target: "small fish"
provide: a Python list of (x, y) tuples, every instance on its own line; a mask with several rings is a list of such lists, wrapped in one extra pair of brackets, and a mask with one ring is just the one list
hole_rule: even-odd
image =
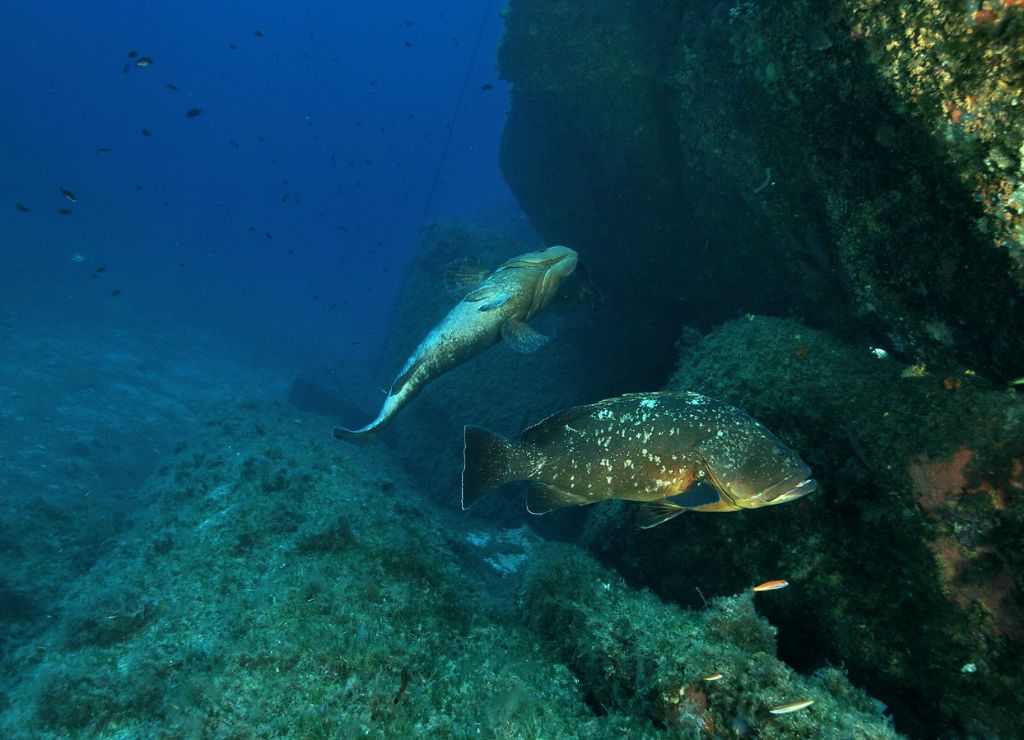
[(15, 206), (20, 212), (27, 213), (31, 211), (29, 207), (19, 202), (20, 203), (15, 203)]
[(68, 215), (72, 213), (72, 210), (67, 208), (61, 208), (57, 210), (57, 214), (64, 216)]
[(152, 132), (145, 128), (141, 128), (140, 131), (142, 135), (147, 137), (152, 136)]
[(106, 270), (105, 266), (99, 266), (93, 271), (96, 273), (102, 273)]
[(185, 114), (185, 118), (195, 118), (201, 115), (205, 111), (202, 109), (197, 107), (193, 107), (188, 110)]
[(760, 584), (750, 589), (754, 592), (760, 592), (778, 590), (788, 587), (789, 583), (785, 580), (772, 580)]
[(814, 700), (808, 699), (785, 703), (775, 706), (768, 710), (770, 714), (777, 715), (787, 714), (801, 710), (810, 706), (815, 703)]
[(152, 65), (153, 61), (150, 57), (144, 56), (138, 58), (134, 63), (136, 67), (144, 68)]
[(72, 203), (78, 203), (77, 199), (72, 191), (63, 187), (64, 186), (59, 186), (59, 189), (64, 198), (68, 201)]
[(110, 147), (102, 146), (96, 148), (96, 153), (106, 153), (111, 151)]
[(635, 521), (640, 528), (652, 528), (687, 511), (728, 512), (790, 502), (816, 490), (817, 484), (806, 464), (774, 434), (739, 408), (693, 392), (655, 392), (629, 394), (560, 412), (524, 431), (519, 442), (509, 441), (479, 427), (465, 427), (462, 503), (464, 509), (503, 483), (524, 479), (532, 484), (527, 495), (528, 511), (539, 515), (555, 509), (617, 499), (639, 502)]
[(239, 144), (236, 140), (232, 139), (228, 141), (234, 148), (239, 149), (240, 145)]
[(262, 31), (257, 29), (257, 30), (252, 31), (254, 36), (262, 38), (264, 35)]
[(494, 86), (490, 83), (486, 83), (482, 85), (480, 89), (483, 91), (487, 91), (492, 90)]
[(710, 675), (703, 678), (704, 682), (712, 682), (720, 680), (724, 677), (722, 673), (714, 673)]
[(228, 48), (230, 49), (228, 50), (237, 50), (238, 48), (237, 44), (233, 43), (230, 43)]
[(404, 42), (404, 46), (407, 47), (412, 47), (413, 45), (411, 41), (405, 40)]
[(138, 56), (138, 52), (135, 50), (130, 50), (127, 55), (129, 59), (132, 59)]
[(130, 66), (128, 63), (124, 63), (122, 69), (123, 74), (127, 74), (129, 70)]
[(122, 289), (115, 289), (110, 292), (110, 296), (112, 297), (116, 297), (120, 295), (123, 291)]
[(180, 88), (173, 83), (169, 82), (165, 84), (166, 88), (173, 91), (176, 91)]

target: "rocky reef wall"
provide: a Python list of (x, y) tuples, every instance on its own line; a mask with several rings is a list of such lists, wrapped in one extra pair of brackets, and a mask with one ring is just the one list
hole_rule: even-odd
[(775, 599), (761, 601), (758, 606), (780, 630), (780, 656), (803, 671), (828, 664), (845, 666), (853, 680), (893, 707), (897, 729), (919, 738), (941, 735), (1011, 736), (1021, 714), (1019, 666), (1024, 654), (1024, 584), (1017, 544), (1024, 534), (1020, 497), (1024, 487), (1024, 407), (1015, 393), (995, 388), (959, 367), (938, 375), (883, 358), (791, 320), (750, 316), (724, 325), (682, 350), (680, 367), (667, 386), (671, 390), (692, 390), (728, 401), (749, 411), (802, 453), (822, 486), (820, 492), (783, 506), (726, 514), (689, 514), (652, 530), (636, 529), (627, 503), (592, 507), (583, 538), (588, 547), (631, 579), (678, 603), (699, 605), (703, 595), (730, 593), (766, 580), (784, 578), (792, 584)]
[(1021, 247), (1021, 75), (1013, 44), (1020, 44), (1024, 10), (1011, 2), (972, 12), (961, 3), (839, 2), (652, 2), (515, 0), (510, 4), (499, 69), (515, 88), (501, 156), (505, 175), (536, 226), (549, 238), (574, 239), (608, 281), (606, 290), (632, 321), (664, 329), (674, 307), (702, 328), (744, 312), (793, 315), (853, 338), (870, 338), (925, 364), (953, 355), (966, 365), (1003, 379), (1019, 375), (1024, 365)]
[(589, 511), (583, 541), (629, 578), (676, 602), (693, 605), (699, 594), (729, 594), (763, 580), (785, 577), (795, 585), (763, 607), (780, 632), (781, 657), (802, 669), (842, 663), (856, 682), (892, 705), (898, 728), (915, 736), (1014, 736), (1018, 729), (1023, 591), (1020, 557), (1023, 434), (1020, 402), (1008, 384), (1024, 373), (1021, 237), (1023, 9), (1019, 3), (864, 0), (772, 2), (511, 0), (498, 64), (515, 91), (502, 147), (502, 168), (519, 201), (546, 239), (571, 242), (588, 260), (623, 330), (608, 363), (643, 357), (648, 367), (681, 362), (667, 387), (703, 392), (744, 407), (798, 449), (824, 484), (810, 499), (758, 512), (684, 517), (654, 530), (637, 532), (625, 505), (603, 504)]

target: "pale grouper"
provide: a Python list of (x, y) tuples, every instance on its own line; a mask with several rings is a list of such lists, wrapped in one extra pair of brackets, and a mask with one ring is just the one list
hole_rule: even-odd
[(809, 468), (797, 454), (751, 416), (731, 405), (691, 392), (658, 392), (629, 394), (560, 412), (525, 430), (517, 443), (478, 427), (466, 426), (462, 485), (462, 507), (466, 508), (503, 483), (520, 480), (531, 482), (526, 504), (530, 513), (539, 514), (561, 507), (590, 504), (612, 498), (641, 502), (636, 521), (643, 529), (656, 526), (686, 511), (721, 512), (758, 508), (794, 500), (818, 488)]
[(491, 274), (476, 262), (465, 260), (450, 266), (446, 275), (446, 285), (450, 292), (465, 296), (423, 340), (408, 359), (392, 385), (377, 418), (360, 429), (333, 428), (334, 438), (342, 440), (371, 440), (428, 382), (503, 339), (512, 350), (525, 353), (536, 351), (550, 339), (525, 323), (553, 300), (563, 280), (573, 272), (577, 264), (577, 252), (564, 246), (553, 247), (520, 255), (507, 261)]

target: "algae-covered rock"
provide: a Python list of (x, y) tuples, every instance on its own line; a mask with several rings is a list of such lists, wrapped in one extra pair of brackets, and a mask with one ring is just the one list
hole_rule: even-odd
[[(727, 3), (512, 0), (499, 61), (502, 74), (515, 86), (502, 149), (502, 168), (519, 201), (543, 234), (576, 241), (611, 280), (605, 291), (625, 307), (643, 307), (657, 324), (674, 304), (704, 328), (744, 312), (801, 315), (845, 335), (882, 337), (928, 364), (949, 357), (1003, 379), (1019, 375), (1024, 364), (1022, 278), (1020, 254), (1024, 202), (1020, 151), (1024, 136), (1018, 52), (1024, 22), (1021, 9), (1008, 4), (911, 3), (867, 0)], [(623, 349), (660, 357), (669, 350), (645, 334), (620, 338)]]
[(779, 630), (780, 654), (791, 664), (805, 671), (828, 663), (844, 665), (853, 681), (892, 706), (897, 728), (916, 736), (967, 733), (1012, 735), (1023, 707), (1020, 697), (1022, 573), (1019, 555), (1021, 471), (1024, 452), (1024, 407), (1015, 393), (993, 388), (963, 367), (929, 368), (878, 357), (865, 346), (852, 346), (793, 321), (750, 316), (722, 326), (695, 344), (683, 345), (680, 366), (667, 388), (696, 391), (740, 406), (774, 430), (805, 457), (821, 484), (821, 491), (783, 506), (734, 514), (688, 515), (653, 530), (635, 530), (625, 505), (595, 507), (586, 525), (584, 541), (604, 559), (619, 566), (632, 582), (647, 585), (666, 598), (693, 605), (699, 588), (705, 595), (728, 594), (768, 579), (785, 578), (791, 586), (757, 603)]
[[(686, 610), (662, 602), (651, 593), (632, 590), (618, 575), (603, 568), (576, 547), (550, 544), (536, 550), (522, 577), (522, 607), (529, 625), (548, 641), (575, 674), (591, 705), (645, 717), (674, 736), (727, 738), (754, 736), (768, 738), (816, 737), (885, 738), (896, 736), (879, 709), (879, 704), (851, 686), (838, 670), (830, 670), (804, 677), (775, 657), (775, 629), (754, 611), (752, 592), (712, 600), (701, 610)], [(810, 707), (788, 714), (772, 714), (771, 710), (787, 703), (812, 700)]]
[(459, 522), (447, 522), (403, 476), (385, 448), (340, 447), (324, 436), (321, 418), (274, 406), (245, 403), (212, 409), (204, 434), (181, 448), (146, 484), (132, 523), (48, 613), (53, 616), (41, 633), (5, 657), (0, 684), (0, 735), (10, 738), (69, 737), (617, 737), (621, 728), (650, 729), (638, 718), (592, 713), (570, 672), (555, 660), (513, 614), (510, 581), (484, 560), (479, 532), (472, 541)]

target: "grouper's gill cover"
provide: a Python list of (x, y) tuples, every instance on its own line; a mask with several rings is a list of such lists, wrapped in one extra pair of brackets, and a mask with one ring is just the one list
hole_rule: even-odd
[[(534, 484), (528, 498), (528, 509), (535, 514), (560, 507), (593, 503), (611, 498), (649, 503), (640, 526), (654, 526), (686, 510), (727, 511), (783, 503), (815, 490), (816, 484), (800, 457), (742, 410), (695, 393), (661, 393), (631, 394), (560, 412), (524, 431), (520, 442), (510, 442), (477, 427), (467, 428), (463, 482), (464, 509), (497, 485), (513, 480), (528, 480)], [(709, 496), (706, 488), (692, 487), (695, 482), (708, 482), (718, 496)]]

